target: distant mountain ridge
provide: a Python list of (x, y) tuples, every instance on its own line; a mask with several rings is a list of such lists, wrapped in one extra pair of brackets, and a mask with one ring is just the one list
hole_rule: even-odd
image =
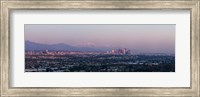
[(107, 48), (103, 48), (91, 47), (77, 47), (61, 43), (57, 44), (50, 44), (52, 45), (48, 44), (43, 44), (29, 41), (25, 41), (25, 50), (56, 50), (71, 51), (107, 51), (111, 49)]

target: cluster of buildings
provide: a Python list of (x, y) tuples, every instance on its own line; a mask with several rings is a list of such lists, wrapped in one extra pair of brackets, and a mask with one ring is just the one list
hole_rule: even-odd
[(111, 50), (111, 52), (109, 53), (113, 54), (117, 54), (126, 55), (130, 55), (131, 54), (131, 50), (129, 50), (125, 48), (121, 49), (119, 49), (113, 50), (115, 49)]
[(46, 50), (44, 51), (26, 51), (25, 54), (28, 55), (76, 55), (77, 54), (81, 55), (84, 54), (82, 55), (87, 54), (108, 54), (105, 52), (86, 52), (72, 51), (50, 51)]
[(42, 51), (26, 51), (25, 54), (28, 55), (66, 55), (70, 54), (68, 55), (79, 54), (109, 54), (124, 55), (130, 55), (131, 53), (131, 51), (125, 48), (123, 49), (114, 49), (110, 51), (104, 52), (85, 52), (71, 51), (50, 51), (46, 50)]

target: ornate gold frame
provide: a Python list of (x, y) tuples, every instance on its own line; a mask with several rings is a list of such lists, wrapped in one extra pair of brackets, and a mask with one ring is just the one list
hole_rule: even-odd
[[(120, 0), (122, 1), (116, 0), (82, 0), (84, 1), (78, 0), (1, 0), (1, 32), (0, 36), (1, 46), (1, 63), (0, 67), (1, 75), (0, 73), (1, 79), (1, 83), (0, 85), (1, 89), (0, 96), (4, 97), (11, 96), (48, 96), (106, 96), (171, 96), (193, 96), (195, 97), (200, 96), (200, 77), (199, 72), (200, 66), (199, 48), (200, 44), (199, 39), (199, 0), (139, 0)], [(190, 10), (191, 18), (191, 87), (187, 88), (163, 88), (165, 87), (157, 88), (124, 88), (126, 87), (113, 88), (109, 87), (105, 88), (102, 87), (98, 88), (43, 88), (17, 88), (9, 87), (9, 75), (10, 51), (9, 24), (9, 16), (11, 10), (19, 10), (21, 9), (26, 9), (30, 10), (34, 9), (38, 10), (43, 9), (47, 10), (54, 9), (77, 9), (81, 10), (88, 9), (96, 10), (101, 9), (108, 9), (106, 10), (112, 9), (135, 10), (146, 9), (151, 10), (160, 9), (164, 10), (165, 9), (171, 9), (169, 10), (177, 9), (181, 10), (186, 9)]]

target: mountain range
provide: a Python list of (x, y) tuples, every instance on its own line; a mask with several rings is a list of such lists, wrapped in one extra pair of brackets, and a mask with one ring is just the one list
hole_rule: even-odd
[(106, 48), (92, 47), (80, 47), (68, 45), (63, 43), (55, 44), (43, 44), (29, 41), (25, 41), (25, 50), (56, 50), (71, 51), (94, 51), (92, 52), (97, 51), (107, 51), (112, 49)]

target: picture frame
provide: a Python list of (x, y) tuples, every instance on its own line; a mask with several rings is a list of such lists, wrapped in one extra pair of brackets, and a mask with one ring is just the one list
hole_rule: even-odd
[[(1, 59), (1, 63), (0, 67), (1, 75), (0, 73), (1, 78), (1, 82), (0, 87), (1, 87), (1, 91), (0, 95), (3, 97), (16, 96), (47, 96), (185, 96), (196, 97), (200, 96), (200, 78), (199, 71), (200, 67), (199, 66), (200, 60), (199, 53), (200, 55), (199, 48), (200, 45), (199, 40), (199, 0), (172, 0), (174, 1), (168, 0), (126, 0), (122, 1), (116, 0), (85, 0), (81, 1), (77, 0), (50, 0), (46, 1), (46, 0), (42, 1), (34, 0), (1, 0)], [(190, 87), (131, 87), (10, 87), (10, 65), (11, 62), (10, 57), (12, 56), (10, 53), (10, 43), (13, 41), (10, 41), (10, 30), (11, 32), (10, 23), (10, 15), (12, 10), (89, 10), (87, 9), (93, 10), (97, 10), (101, 9), (108, 10), (114, 10), (118, 9), (123, 10), (165, 10), (165, 9), (170, 10), (183, 10), (185, 9), (190, 10), (190, 20), (191, 24), (190, 31), (191, 35), (190, 39), (191, 43), (191, 54), (190, 58), (191, 58), (190, 70), (191, 80)]]

